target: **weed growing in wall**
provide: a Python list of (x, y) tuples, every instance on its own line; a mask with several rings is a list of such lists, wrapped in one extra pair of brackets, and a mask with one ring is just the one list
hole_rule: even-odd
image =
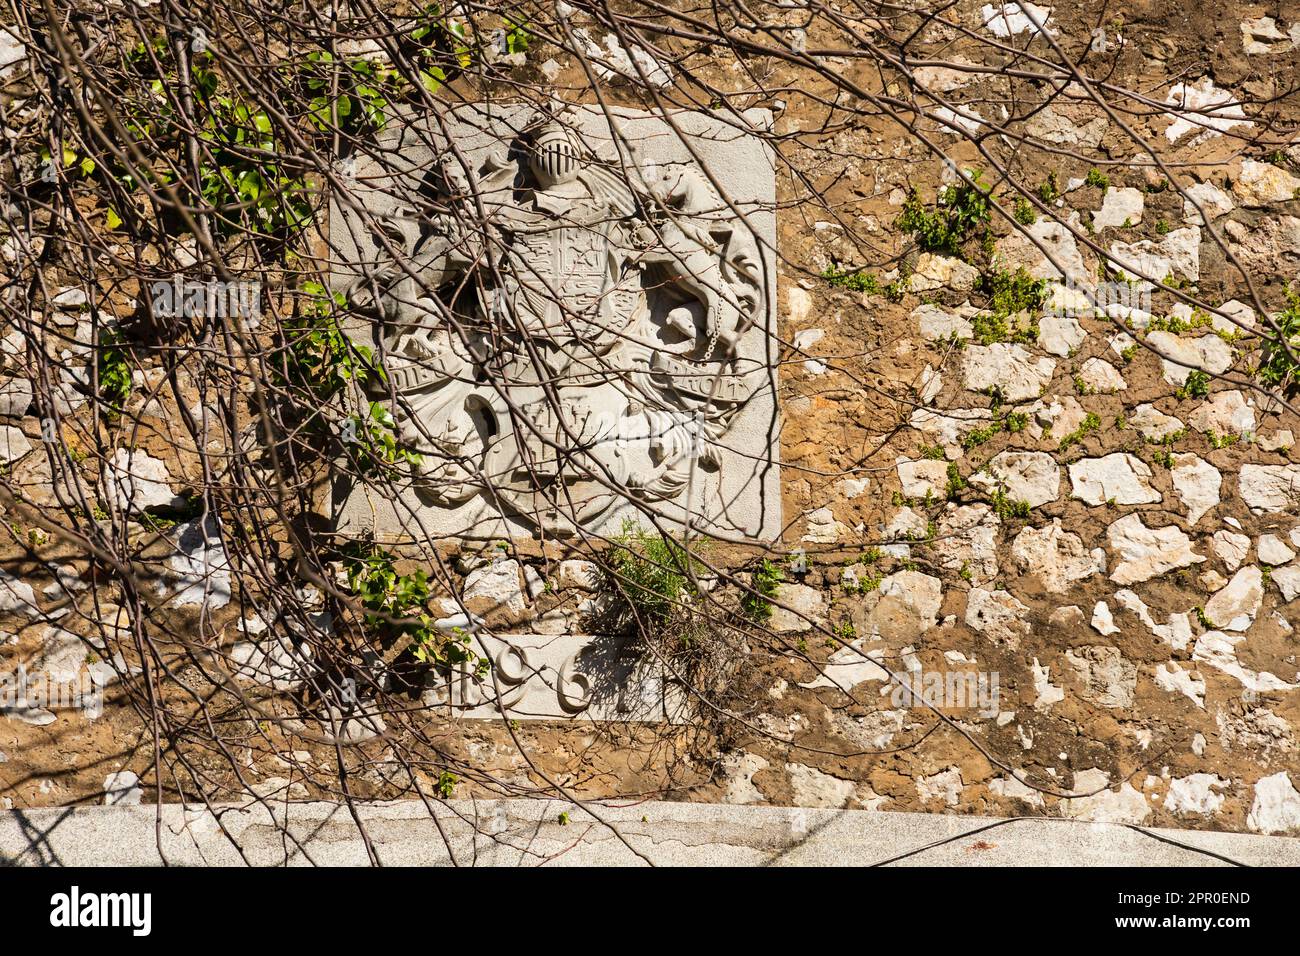
[(940, 193), (937, 207), (931, 211), (926, 209), (916, 188), (911, 189), (896, 224), (900, 230), (913, 235), (922, 251), (956, 255), (964, 242), (987, 224), (990, 218), (989, 190), (980, 183), (981, 172), (977, 170), (967, 179), (947, 187)]

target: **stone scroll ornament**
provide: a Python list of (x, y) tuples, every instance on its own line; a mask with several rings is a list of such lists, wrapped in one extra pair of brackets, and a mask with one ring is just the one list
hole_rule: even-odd
[(473, 719), (494, 719), (506, 712), (512, 719), (640, 721), (682, 723), (689, 715), (689, 698), (682, 684), (673, 680), (659, 662), (637, 651), (634, 640), (604, 636), (519, 634), (502, 636), (480, 633), (477, 638), (492, 665), (492, 677), (486, 680), (468, 663), (439, 676), (424, 694), (425, 705), (446, 708), (450, 715)]
[(429, 162), (417, 194), (388, 238), (398, 257), (378, 245), (371, 264), (345, 289), (350, 309), (370, 315), (381, 331), (380, 350), (388, 377), (373, 396), (391, 405), (399, 442), (417, 454), (411, 488), (427, 504), (453, 509), (481, 496), (533, 532), (564, 535), (597, 525), (629, 497), (651, 504), (690, 497), (688, 486), (726, 467), (725, 438), (736, 417), (766, 380), (764, 365), (742, 356), (739, 344), (753, 326), (766, 327), (768, 296), (755, 235), (719, 195), (702, 169), (688, 162), (649, 163), (637, 155), (637, 145), (607, 140), (603, 157), (585, 143), (571, 109), (532, 114), (512, 136), (473, 156), (449, 149)]

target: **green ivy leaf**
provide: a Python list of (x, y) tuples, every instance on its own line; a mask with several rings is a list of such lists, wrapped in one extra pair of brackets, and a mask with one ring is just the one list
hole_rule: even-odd
[(427, 91), (432, 94), (437, 93), (445, 81), (445, 71), (440, 67), (433, 67), (432, 69), (426, 70), (422, 70), (420, 73), (421, 82)]

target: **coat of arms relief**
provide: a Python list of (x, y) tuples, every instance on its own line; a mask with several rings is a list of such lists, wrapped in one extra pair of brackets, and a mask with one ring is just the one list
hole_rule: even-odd
[[(335, 493), (344, 525), (386, 533), (415, 528), (477, 537), (519, 531), (550, 536), (599, 529), (641, 503), (670, 519), (754, 537), (775, 532), (780, 511), (776, 480), (773, 347), (770, 332), (774, 274), (770, 208), (771, 167), (762, 148), (706, 117), (682, 113), (687, 126), (703, 127), (699, 145), (662, 120), (624, 110), (616, 120), (591, 108), (548, 109), (470, 107), (455, 112), (452, 124), (404, 130), (389, 153), (358, 163), (354, 176), (375, 189), (368, 230), (346, 209), (334, 209), (330, 243), (346, 250), (349, 234), (358, 254), (334, 275), (352, 311), (368, 314), (370, 339), (388, 374), (373, 396), (391, 408), (399, 441), (419, 455), (394, 503), (371, 487)], [(748, 151), (748, 179), (734, 181), (747, 164), (725, 161), (738, 144)]]

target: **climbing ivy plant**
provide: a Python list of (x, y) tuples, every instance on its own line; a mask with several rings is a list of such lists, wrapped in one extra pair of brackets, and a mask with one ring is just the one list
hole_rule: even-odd
[(356, 543), (343, 554), (342, 562), (349, 590), (366, 610), (363, 621), (367, 629), (383, 639), (405, 641), (412, 656), (422, 662), (436, 665), (449, 666), (472, 662), (481, 675), (486, 674), (489, 662), (472, 652), (469, 633), (459, 627), (445, 632), (437, 627), (428, 609), (431, 593), (427, 573), (421, 568), (404, 575), (397, 570), (397, 559), (393, 554), (372, 544)]

